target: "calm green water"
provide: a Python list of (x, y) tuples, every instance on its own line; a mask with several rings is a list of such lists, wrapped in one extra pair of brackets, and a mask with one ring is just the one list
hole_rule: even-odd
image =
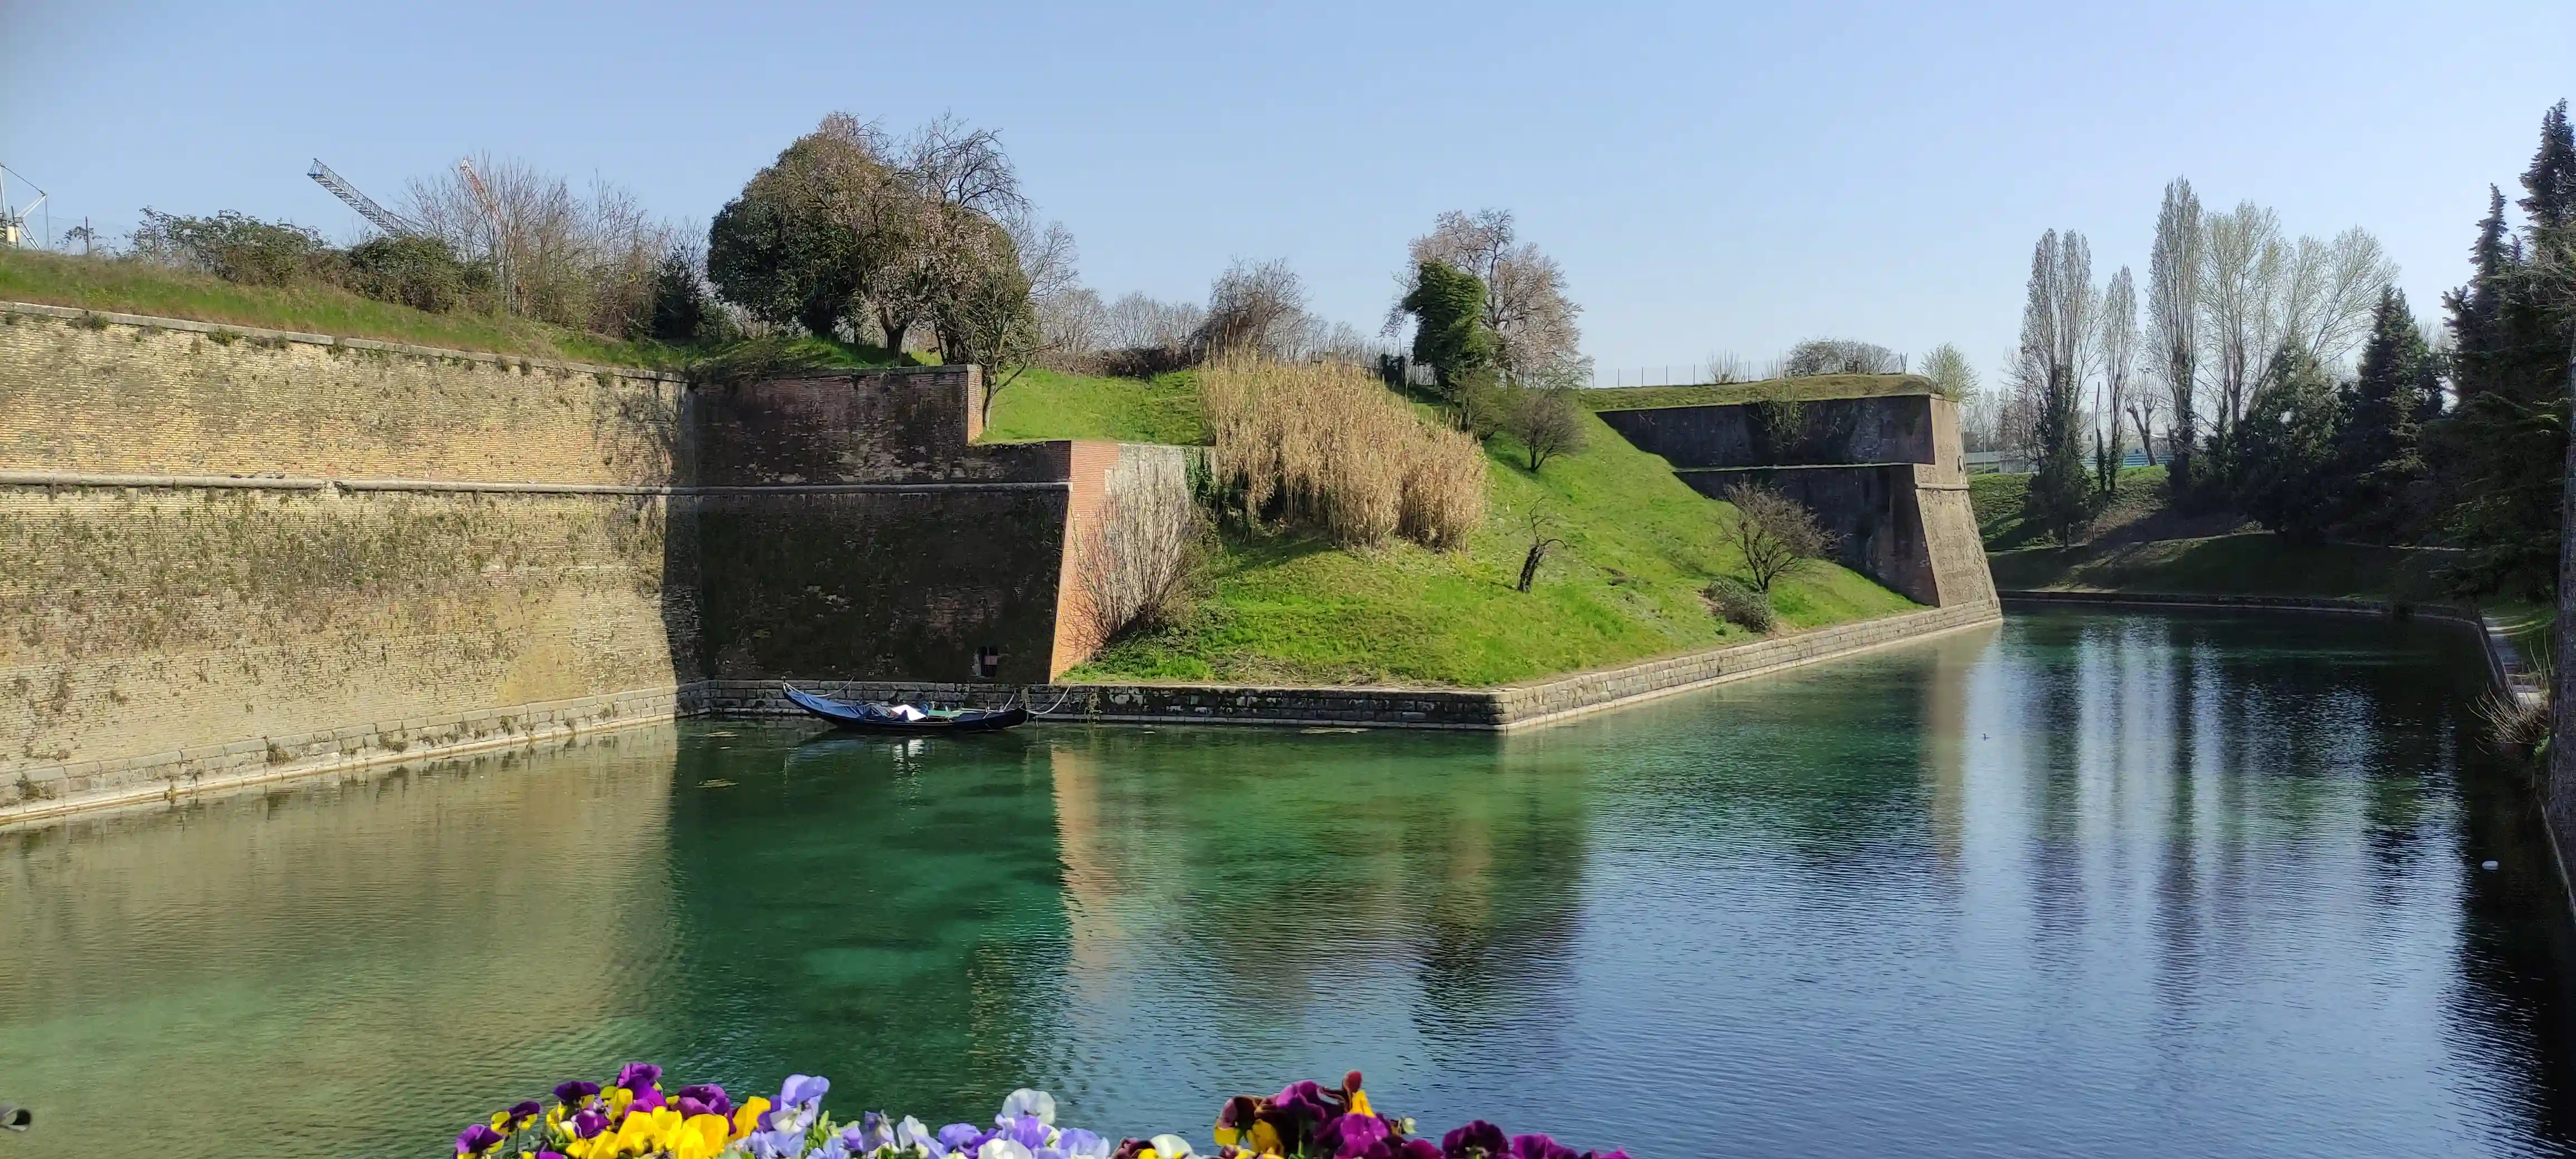
[(2566, 910), (2520, 786), (2473, 748), (2474, 652), (2451, 629), (2332, 620), (2038, 614), (2001, 628), (1510, 737), (1052, 728), (934, 743), (822, 738), (803, 725), (697, 722), (548, 755), (0, 835), (0, 1097), (37, 1107), (37, 1131), (0, 1140), (0, 1155), (437, 1155), (472, 1116), (570, 1077), (655, 1058), (685, 1079), (771, 1087), (791, 1069), (830, 1076), (834, 1107), (980, 1119), (1015, 1085), (1053, 1088), (1072, 1121), (1114, 1134), (1177, 1128), (1201, 1140), (1222, 1096), (1362, 1068), (1381, 1106), (1445, 1127), (1472, 1115), (1642, 1155), (2519, 1155), (2568, 1153), (2576, 1126)]

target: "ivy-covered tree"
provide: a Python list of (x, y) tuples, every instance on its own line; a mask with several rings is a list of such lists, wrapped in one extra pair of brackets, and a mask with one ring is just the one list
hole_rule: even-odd
[(1411, 352), (1415, 361), (1433, 366), (1441, 393), (1454, 402), (1464, 399), (1476, 380), (1494, 367), (1497, 350), (1495, 335), (1483, 316), (1486, 287), (1476, 276), (1440, 260), (1426, 260), (1419, 264), (1414, 285), (1398, 306), (1415, 318), (1416, 328)]

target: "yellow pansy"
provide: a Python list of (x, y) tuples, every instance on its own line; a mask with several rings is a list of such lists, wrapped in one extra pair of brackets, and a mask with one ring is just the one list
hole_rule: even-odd
[(723, 1150), (729, 1138), (728, 1123), (724, 1118), (711, 1114), (702, 1114), (689, 1117), (674, 1129), (664, 1142), (674, 1159), (712, 1159)]
[(752, 1096), (736, 1110), (733, 1118), (734, 1136), (739, 1137), (751, 1135), (757, 1128), (760, 1115), (769, 1110), (772, 1104), (765, 1097)]
[(1349, 1102), (1348, 1113), (1366, 1115), (1374, 1114), (1372, 1107), (1364, 1091), (1354, 1090), (1349, 1093)]

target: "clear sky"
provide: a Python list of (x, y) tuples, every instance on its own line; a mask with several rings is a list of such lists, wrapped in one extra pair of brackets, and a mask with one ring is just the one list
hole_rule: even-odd
[(2249, 199), (2274, 206), (2293, 234), (2364, 225), (2385, 241), (2420, 314), (2459, 279), (2489, 181), (2511, 186), (2532, 152), (2542, 109), (2576, 90), (2576, 2), (2536, 0), (2489, 3), (1616, 4), (990, 4), (953, 0), (892, 4), (261, 3), (0, 0), (0, 160), (52, 190), (57, 231), (84, 216), (121, 233), (142, 206), (195, 214), (230, 208), (352, 235), (357, 220), (302, 175), (316, 156), (380, 198), (476, 149), (631, 188), (659, 213), (702, 223), (785, 143), (836, 108), (901, 129), (946, 111), (1001, 131), (1033, 197), (1078, 235), (1087, 284), (1197, 300), (1231, 257), (1290, 259), (1322, 314), (1373, 330), (1390, 301), (1405, 242), (1445, 208), (1505, 207), (1564, 266), (1601, 368), (1694, 362), (1719, 349), (1764, 359), (1806, 335), (1850, 335), (1914, 352), (1956, 340), (1989, 377), (2013, 344), (2031, 242), (2049, 226), (2086, 232), (2101, 275), (2143, 259), (2162, 182), (2187, 174), (2213, 206)]

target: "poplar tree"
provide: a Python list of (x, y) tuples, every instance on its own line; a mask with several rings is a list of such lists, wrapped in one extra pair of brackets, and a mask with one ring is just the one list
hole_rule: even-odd
[(2014, 371), (2017, 389), (2032, 405), (2036, 470), (2025, 501), (2025, 518), (2045, 529), (2061, 543), (2070, 543), (2092, 520), (2095, 498), (2087, 480), (2079, 425), (2084, 372), (2098, 318), (2098, 298), (2090, 281), (2090, 247), (2080, 233), (2048, 230), (2034, 249), (2019, 351)]

